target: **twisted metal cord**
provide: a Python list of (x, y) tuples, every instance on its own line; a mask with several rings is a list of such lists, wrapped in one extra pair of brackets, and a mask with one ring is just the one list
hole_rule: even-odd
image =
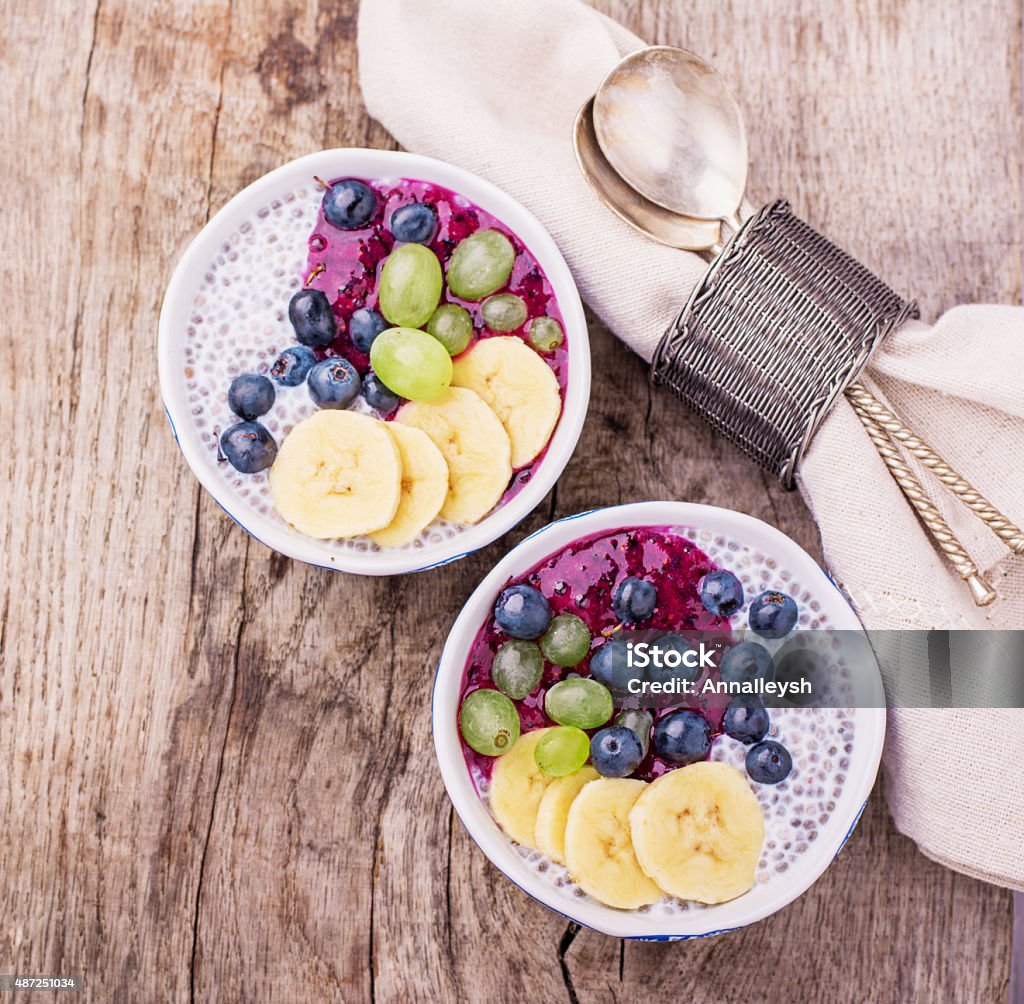
[(853, 405), (876, 449), (933, 540), (946, 555), (960, 576), (969, 586), (975, 603), (981, 607), (996, 600), (996, 592), (983, 576), (965, 548), (925, 491), (885, 429), (867, 409), (853, 400)]
[(866, 412), (895, 440), (932, 472), (965, 505), (970, 508), (1014, 553), (1024, 555), (1024, 532), (990, 502), (925, 442), (883, 405), (868, 389), (858, 382), (847, 388), (846, 394), (860, 414)]

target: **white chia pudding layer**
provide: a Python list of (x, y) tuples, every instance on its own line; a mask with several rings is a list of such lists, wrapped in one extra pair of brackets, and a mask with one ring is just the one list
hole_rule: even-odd
[[(226, 394), (233, 378), (245, 373), (268, 375), (277, 355), (297, 342), (287, 314), (290, 298), (306, 283), (312, 235), (319, 233), (323, 189), (310, 178), (310, 183), (269, 201), (226, 237), (196, 287), (177, 365), (185, 382), (190, 418), (205, 449), (206, 461), (237, 499), (235, 513), (243, 524), (246, 510), (288, 526), (275, 510), (267, 472), (240, 474), (225, 459), (220, 449), (220, 435), (239, 420), (229, 407)], [(428, 189), (445, 197), (442, 224), (460, 211), (472, 216), (480, 227), (502, 224), (491, 215), (450, 190), (407, 179), (373, 179), (372, 184), (389, 206)], [(279, 445), (296, 425), (317, 411), (304, 382), (291, 387), (275, 383), (276, 397), (271, 411), (259, 419)], [(395, 550), (420, 549), (456, 538), (466, 527), (437, 518), (413, 540)], [(512, 280), (521, 281), (524, 272), (533, 269), (547, 294), (550, 315), (561, 319), (553, 293), (529, 249), (520, 247)], [(367, 537), (321, 540), (322, 547), (339, 553), (377, 551), (381, 548)], [(515, 473), (505, 497), (509, 498), (530, 478), (530, 469)], [(360, 395), (350, 410), (377, 415)], [(367, 305), (376, 305), (376, 288), (371, 269), (371, 287), (365, 296)], [(334, 232), (331, 241), (357, 240)], [(532, 468), (542, 461), (542, 455), (532, 462)]]
[[(770, 728), (766, 738), (782, 743), (791, 752), (793, 767), (787, 778), (776, 784), (750, 783), (764, 813), (765, 837), (756, 872), (757, 886), (790, 883), (789, 872), (814, 842), (838, 805), (846, 784), (855, 738), (855, 709), (834, 707), (769, 708)], [(811, 592), (791, 572), (772, 557), (737, 540), (690, 527), (674, 527), (671, 531), (694, 542), (715, 564), (739, 577), (747, 598), (767, 590), (784, 590), (799, 604), (798, 630), (825, 630), (834, 627)], [(566, 869), (533, 849), (514, 845), (526, 863), (548, 882), (579, 898), (587, 895), (573, 883)], [(725, 762), (745, 774), (745, 759), (749, 746), (721, 733), (713, 740), (709, 760)], [(654, 915), (672, 916), (688, 910), (707, 910), (713, 906), (666, 897), (650, 906), (641, 907), (638, 912)], [(839, 652), (829, 665), (829, 676), (845, 692), (846, 667)], [(488, 801), (489, 778), (470, 765), (472, 780), (483, 802)], [(768, 642), (759, 637), (758, 642), (773, 651), (787, 641)], [(733, 629), (739, 631), (743, 613), (733, 617)], [(822, 644), (831, 646), (826, 635)]]
[[(223, 430), (238, 421), (227, 404), (227, 390), (233, 378), (245, 372), (267, 375), (278, 354), (296, 342), (286, 313), (289, 300), (302, 285), (308, 251), (307, 240), (315, 227), (323, 191), (313, 183), (271, 201), (226, 238), (196, 292), (181, 363), (192, 419), (207, 449), (208, 461), (247, 509), (287, 525), (276, 512), (269, 485), (269, 471), (243, 475), (222, 460), (218, 440)], [(317, 411), (304, 384), (294, 387), (275, 385), (276, 397), (273, 411), (260, 420), (280, 444), (294, 426)], [(419, 548), (454, 537), (463, 528), (437, 519), (405, 548)], [(323, 545), (331, 550), (365, 552), (379, 549), (367, 538), (324, 540)], [(360, 397), (351, 409), (376, 414)]]

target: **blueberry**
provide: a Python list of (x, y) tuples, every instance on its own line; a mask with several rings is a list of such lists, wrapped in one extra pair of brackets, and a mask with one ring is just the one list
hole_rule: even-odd
[(628, 681), (639, 674), (628, 663), (628, 654), (627, 643), (620, 639), (612, 638), (602, 644), (591, 656), (589, 665), (591, 675), (600, 682), (614, 691), (627, 692)]
[(737, 695), (728, 705), (723, 718), (723, 731), (731, 737), (745, 744), (756, 743), (763, 739), (769, 728), (769, 716), (761, 699), (755, 695)]
[(253, 420), (268, 412), (273, 405), (276, 394), (273, 384), (267, 377), (257, 374), (243, 374), (234, 378), (229, 388), (227, 398), (229, 406), (234, 413), (245, 420)]
[[(656, 636), (650, 641), (652, 661), (646, 669), (647, 680), (665, 683), (676, 680), (694, 682), (701, 676), (702, 670), (699, 659), (699, 655), (692, 644), (681, 634), (674, 632), (667, 632)], [(657, 647), (659, 666), (654, 662), (653, 649)]]
[(786, 694), (784, 700), (794, 705), (805, 706), (812, 704), (822, 693), (826, 684), (824, 663), (818, 654), (806, 648), (797, 646), (792, 642), (777, 656), (776, 682), (799, 686), (799, 690), (789, 690)]
[(437, 212), (432, 206), (422, 203), (412, 203), (401, 207), (394, 212), (390, 221), (390, 229), (396, 241), (426, 243), (433, 237), (437, 224)]
[(742, 585), (734, 574), (724, 569), (719, 569), (707, 573), (701, 582), (700, 595), (704, 607), (711, 613), (720, 617), (727, 618), (731, 616), (743, 606), (744, 596)]
[(360, 229), (366, 226), (375, 215), (377, 208), (377, 198), (373, 190), (365, 183), (356, 179), (343, 179), (332, 184), (323, 197), (323, 213), (328, 222), (341, 229), (348, 230)]
[(751, 603), (749, 613), (749, 626), (755, 632), (765, 638), (772, 639), (782, 638), (792, 630), (798, 620), (798, 608), (791, 596), (778, 591), (766, 591), (757, 596)]
[(336, 322), (329, 300), (322, 291), (314, 289), (303, 289), (295, 293), (289, 302), (288, 315), (297, 339), (302, 345), (316, 347), (326, 347), (333, 341), (337, 333)]
[(780, 743), (770, 740), (764, 740), (751, 747), (747, 754), (745, 764), (748, 775), (755, 782), (765, 784), (777, 784), (786, 778), (792, 770), (792, 759), (788, 750)]
[(687, 709), (673, 712), (658, 720), (654, 729), (654, 744), (656, 752), (664, 759), (677, 764), (689, 764), (705, 759), (710, 749), (712, 736), (710, 725), (700, 712)]
[(637, 623), (643, 621), (652, 614), (657, 604), (657, 591), (653, 584), (635, 577), (628, 577), (620, 583), (615, 592), (613, 600), (613, 608), (616, 616), (623, 623)]
[(536, 639), (547, 630), (551, 620), (551, 611), (547, 600), (540, 591), (527, 585), (517, 585), (505, 589), (499, 596), (494, 609), (494, 617), (499, 627), (512, 637), (529, 640)]
[(727, 683), (746, 683), (758, 680), (768, 681), (774, 678), (774, 665), (771, 654), (761, 645), (755, 642), (741, 642), (725, 651), (721, 659), (719, 668), (721, 679)]
[(380, 379), (376, 374), (371, 372), (362, 380), (362, 391), (365, 399), (370, 406), (382, 413), (387, 414), (395, 410), (400, 402), (399, 396), (393, 393)]
[(373, 342), (380, 333), (388, 328), (389, 324), (378, 311), (364, 307), (353, 312), (349, 321), (349, 334), (355, 346), (365, 354), (369, 354)]
[(307, 381), (310, 395), (315, 404), (321, 408), (341, 409), (347, 407), (360, 393), (361, 383), (358, 373), (352, 364), (343, 358), (333, 357), (316, 364), (309, 373)]
[(311, 349), (303, 345), (299, 345), (284, 350), (273, 364), (270, 371), (272, 378), (282, 386), (297, 386), (304, 382), (310, 370), (316, 363), (316, 357)]
[(264, 470), (272, 465), (277, 455), (277, 444), (267, 429), (259, 423), (246, 421), (230, 426), (221, 436), (220, 445), (224, 456), (233, 467), (242, 473), (251, 474)]
[(630, 728), (623, 726), (613, 726), (599, 730), (590, 740), (590, 759), (595, 770), (603, 776), (619, 778), (628, 776), (633, 773), (643, 758), (643, 751), (640, 741)]

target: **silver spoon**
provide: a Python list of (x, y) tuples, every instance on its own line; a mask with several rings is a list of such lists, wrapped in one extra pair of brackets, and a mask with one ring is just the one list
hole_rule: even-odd
[[(738, 233), (747, 172), (747, 144), (741, 112), (716, 71), (703, 60), (684, 49), (661, 46), (642, 49), (627, 56), (606, 76), (593, 100), (578, 115), (573, 139), (582, 172), (601, 197), (621, 218), (654, 239), (691, 250), (719, 253), (719, 238), (702, 246), (679, 244), (660, 235), (703, 219), (724, 223)], [(872, 441), (927, 530), (967, 584), (977, 606), (989, 605), (997, 596), (907, 466), (894, 439), (920, 440), (896, 416), (885, 413), (893, 428), (881, 426), (871, 410), (883, 407), (858, 380), (845, 390)], [(1020, 531), (929, 449), (935, 461), (955, 479), (943, 482), (1003, 539), (1004, 523), (1019, 536)], [(976, 495), (986, 507), (971, 504)]]
[(742, 226), (738, 212), (746, 185), (748, 157), (745, 128), (739, 107), (715, 68), (691, 52), (677, 47), (653, 46), (629, 54), (611, 70), (599, 87), (593, 102), (593, 121), (597, 142), (611, 167), (626, 183), (651, 202), (675, 214), (699, 219), (720, 220), (736, 231)]
[(575, 121), (573, 139), (575, 153), (581, 172), (588, 183), (609, 209), (627, 223), (651, 239), (677, 249), (718, 254), (721, 250), (721, 224), (716, 220), (699, 220), (673, 213), (650, 201), (633, 188), (612, 168), (598, 144), (593, 121), (593, 97), (580, 110)]

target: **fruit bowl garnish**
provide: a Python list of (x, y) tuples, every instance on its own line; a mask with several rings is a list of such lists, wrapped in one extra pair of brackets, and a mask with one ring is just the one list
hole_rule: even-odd
[[(884, 732), (884, 709), (802, 702), (793, 675), (793, 652), (803, 653), (805, 672), (818, 665), (802, 638), (814, 630), (857, 630), (856, 617), (816, 564), (781, 533), (744, 515), (682, 503), (644, 503), (591, 513), (551, 525), (518, 546), (484, 581), (461, 613), (445, 648), (435, 685), (434, 730), (445, 783), (461, 818), (493, 861), (529, 893), (581, 923), (621, 936), (684, 938), (750, 922), (789, 902), (817, 877), (843, 842), (874, 780)], [(639, 682), (662, 697), (650, 702), (634, 698)], [(791, 695), (767, 706), (761, 693)]]
[(231, 515), (261, 540), (296, 557), (349, 570), (383, 574), (424, 568), (462, 555), (498, 536), (535, 506), (559, 475), (579, 435), (589, 391), (589, 354), (581, 305), (564, 262), (537, 221), (502, 192), (457, 168), (414, 155), (344, 149), (310, 156), (271, 173), (234, 198), (196, 239), (174, 274), (161, 319), (161, 386), (175, 433), (193, 469)]

